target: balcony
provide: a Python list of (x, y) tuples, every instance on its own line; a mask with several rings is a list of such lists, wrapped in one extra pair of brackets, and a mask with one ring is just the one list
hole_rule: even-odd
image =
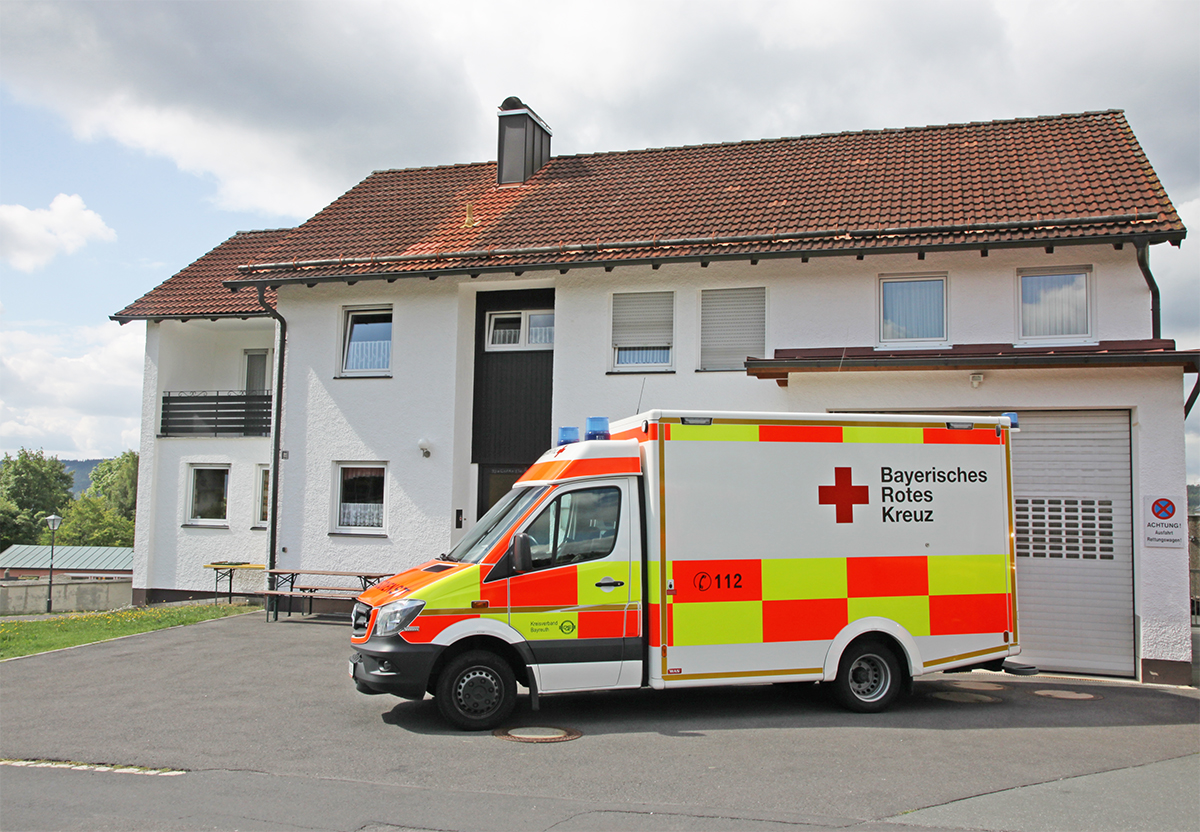
[(180, 391), (163, 393), (159, 436), (241, 436), (266, 437), (271, 433), (271, 392), (263, 390), (242, 391)]

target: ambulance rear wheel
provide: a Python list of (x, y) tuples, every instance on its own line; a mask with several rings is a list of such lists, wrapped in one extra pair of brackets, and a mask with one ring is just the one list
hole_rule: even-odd
[(870, 639), (853, 643), (842, 656), (837, 677), (833, 686), (833, 695), (837, 702), (847, 709), (864, 713), (874, 713), (886, 710), (897, 698), (903, 686), (903, 679), (899, 664), (893, 651), (879, 640)]
[(513, 671), (505, 660), (488, 651), (477, 650), (464, 653), (450, 661), (439, 676), (436, 688), (435, 698), (442, 716), (453, 725), (464, 730), (488, 730), (499, 726), (511, 714), (516, 702), (516, 683)]

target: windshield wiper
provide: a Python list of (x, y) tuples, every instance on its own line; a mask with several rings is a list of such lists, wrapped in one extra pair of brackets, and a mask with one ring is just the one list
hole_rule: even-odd
[(441, 561), (456, 562), (458, 561), (446, 553), (438, 554), (437, 560)]

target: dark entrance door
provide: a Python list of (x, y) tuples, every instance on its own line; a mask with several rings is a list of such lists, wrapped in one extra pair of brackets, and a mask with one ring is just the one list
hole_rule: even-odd
[(554, 329), (554, 290), (479, 292), (477, 299), (472, 461), (479, 465), (478, 517), (491, 507), (534, 460), (551, 445), (552, 437), (551, 419)]

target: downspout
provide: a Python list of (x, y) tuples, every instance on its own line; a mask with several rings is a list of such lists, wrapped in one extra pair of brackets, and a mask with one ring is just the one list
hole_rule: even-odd
[[(256, 287), (258, 303), (278, 322), (279, 330), (276, 348), (276, 363), (272, 422), (273, 430), (269, 517), (269, 537), (268, 570), (276, 569), (277, 560), (279, 490), (281, 453), (282, 413), (285, 357), (287, 333), (287, 321), (265, 300), (265, 287), (260, 285)], [(268, 573), (267, 590), (275, 590), (274, 576)]]
[(1148, 260), (1148, 243), (1136, 244), (1136, 255), (1137, 263), (1149, 288), (1151, 295), (1152, 337), (1157, 340), (1161, 338), (1161, 320), (1160, 297), (1159, 289), (1151, 272)]
[[(1157, 340), (1161, 338), (1161, 313), (1159, 289), (1149, 267), (1148, 256), (1148, 244), (1143, 243), (1136, 245), (1136, 259), (1151, 293), (1152, 337)], [(1198, 376), (1184, 407), (1184, 419), (1188, 417), (1200, 394), (1200, 376)]]

